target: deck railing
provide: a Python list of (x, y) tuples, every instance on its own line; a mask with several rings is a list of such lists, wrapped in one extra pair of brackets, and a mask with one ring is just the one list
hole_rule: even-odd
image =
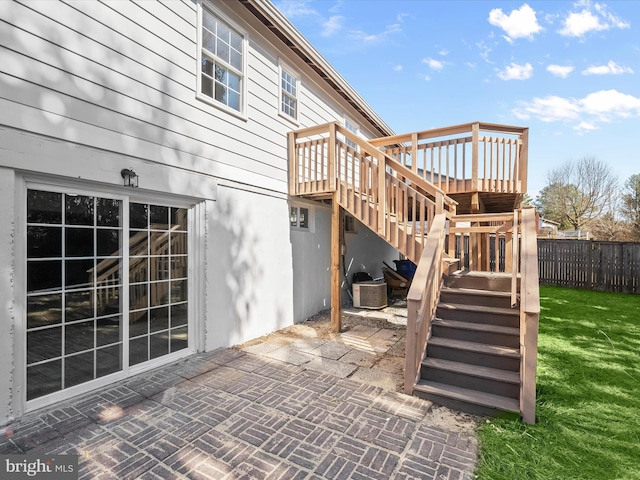
[(516, 306), (518, 297), (520, 301), (520, 344), (521, 362), (520, 409), (524, 423), (535, 423), (537, 346), (539, 313), (539, 299), (535, 209), (523, 208), (512, 213), (502, 214), (468, 215), (452, 216), (447, 230), (444, 216), (436, 216), (407, 298), (408, 311), (406, 356), (405, 361), (405, 393), (412, 394), (420, 372), (420, 364), (425, 354), (431, 326), (439, 298), (444, 272), (445, 239), (448, 231), (448, 255), (457, 259), (461, 269), (481, 271), (500, 271), (511, 274), (511, 289), (512, 305)]
[[(335, 122), (289, 133), (290, 170), (289, 193), (295, 196), (331, 198), (418, 265), (408, 296), (407, 346), (405, 364), (405, 392), (412, 393), (418, 378), (442, 284), (447, 256), (457, 259), (462, 269), (511, 272), (511, 304), (516, 305), (519, 294), (521, 315), (521, 410), (524, 421), (531, 423), (535, 418), (535, 380), (539, 303), (537, 285), (537, 256), (534, 209), (498, 214), (455, 215), (457, 203), (444, 192), (477, 191), (519, 193), (526, 191), (527, 128), (476, 123), (412, 134), (408, 141), (405, 135), (367, 142)], [(480, 131), (490, 131), (502, 135), (494, 137), (481, 136)], [(443, 141), (434, 138), (455, 135), (460, 137)], [(403, 142), (411, 142), (409, 146), (396, 146)], [(390, 147), (383, 151), (373, 145)]]
[(427, 343), (431, 328), (431, 323), (434, 318), (442, 284), (444, 251), (446, 230), (446, 215), (440, 214), (435, 217), (424, 249), (416, 270), (407, 298), (407, 321), (404, 390), (406, 394), (412, 395), (420, 374), (420, 365), (425, 356)]
[(413, 172), (353, 133), (336, 123), (331, 123), (290, 133), (289, 141), (290, 155), (290, 195), (314, 196), (321, 197), (336, 194), (340, 205), (417, 264), (433, 217), (440, 212), (449, 217), (455, 213), (456, 202), (445, 195), (443, 191), (427, 182)]
[(393, 158), (416, 174), (443, 190), (446, 194), (473, 192), (526, 193), (527, 187), (527, 176), (528, 128), (476, 122), (466, 124), (370, 140), (371, 144), (382, 149)]

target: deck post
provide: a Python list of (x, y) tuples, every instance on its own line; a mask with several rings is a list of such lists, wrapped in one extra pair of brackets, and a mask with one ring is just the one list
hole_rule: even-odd
[(386, 210), (387, 206), (386, 173), (386, 155), (380, 151), (377, 156), (378, 164), (378, 176), (377, 180), (378, 184), (378, 234), (384, 238), (386, 234)]
[[(472, 126), (472, 174), (471, 191), (478, 191), (479, 161), (479, 123), (473, 123)], [(485, 176), (486, 178), (486, 171)]]
[(342, 210), (338, 202), (338, 193), (334, 192), (332, 200), (331, 233), (331, 330), (338, 333), (342, 330), (341, 317), (341, 274), (340, 270), (341, 262), (341, 240)]
[(337, 170), (336, 158), (337, 138), (337, 132), (336, 123), (334, 122), (329, 124), (329, 137), (328, 166), (330, 189), (335, 191), (337, 188), (337, 179), (339, 176)]
[(528, 155), (529, 133), (529, 129), (525, 128), (522, 132), (521, 137), (522, 143), (520, 151), (520, 165), (521, 185), (519, 193), (526, 193), (528, 186)]

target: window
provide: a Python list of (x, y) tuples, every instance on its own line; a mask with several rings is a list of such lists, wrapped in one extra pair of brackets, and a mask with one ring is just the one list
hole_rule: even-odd
[(344, 229), (345, 233), (357, 233), (356, 220), (353, 216), (349, 215), (345, 215), (344, 218)]
[[(357, 136), (359, 135), (359, 126), (354, 122), (352, 120), (345, 116), (345, 122), (344, 120), (345, 128), (353, 133)], [(345, 139), (345, 143), (352, 148), (356, 149), (358, 148), (356, 143), (348, 139)]]
[(243, 109), (244, 65), (244, 51), (245, 39), (244, 35), (223, 21), (206, 8), (202, 8), (201, 43), (200, 78), (199, 93), (207, 99), (212, 99), (217, 103), (240, 113)]
[(304, 207), (292, 206), (290, 212), (290, 223), (291, 227), (295, 228), (304, 229), (309, 229), (310, 222), (309, 221), (309, 209)]
[(280, 67), (280, 113), (293, 120), (297, 120), (298, 112), (298, 77), (287, 67), (281, 64)]
[[(127, 367), (188, 348), (187, 293), (187, 209), (169, 206), (129, 202), (127, 198), (113, 198), (38, 189), (27, 189), (26, 246), (26, 400), (30, 401), (119, 372), (127, 373)], [(128, 297), (128, 308), (124, 303)]]

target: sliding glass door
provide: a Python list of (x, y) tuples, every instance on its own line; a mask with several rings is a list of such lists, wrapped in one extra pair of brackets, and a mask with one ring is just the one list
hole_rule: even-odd
[(125, 197), (111, 198), (105, 195), (85, 195), (67, 191), (49, 191), (45, 189), (29, 189), (27, 193), (26, 250), (26, 400), (30, 401), (119, 372), (126, 374), (130, 366), (141, 364), (189, 348), (187, 283), (188, 259), (188, 209), (168, 205), (134, 202)]

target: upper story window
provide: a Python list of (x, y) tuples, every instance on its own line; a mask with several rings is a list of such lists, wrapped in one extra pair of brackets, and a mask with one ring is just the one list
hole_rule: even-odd
[(299, 81), (298, 77), (290, 68), (282, 64), (280, 66), (280, 113), (296, 121), (298, 117), (298, 101)]
[(245, 35), (206, 8), (202, 8), (201, 42), (200, 77), (199, 93), (201, 98), (214, 100), (217, 105), (221, 105), (241, 113), (244, 109), (245, 41)]
[[(352, 132), (357, 136), (359, 135), (359, 126), (353, 121), (352, 120), (345, 116), (344, 123), (346, 129)], [(351, 147), (355, 149), (357, 149), (357, 144), (349, 139), (345, 139), (345, 143)]]

